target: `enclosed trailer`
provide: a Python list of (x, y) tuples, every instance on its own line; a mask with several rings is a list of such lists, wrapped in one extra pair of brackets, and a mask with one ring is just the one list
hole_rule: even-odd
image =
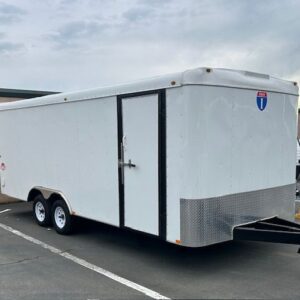
[(245, 225), (268, 220), (292, 219), (294, 214), (295, 190), (295, 172), (298, 86), (294, 83), (252, 72), (221, 69), (199, 68), (129, 84), (71, 93), (59, 94), (5, 104), (0, 104), (0, 159), (1, 193), (27, 201), (34, 201), (33, 209), (36, 220), (40, 225), (48, 225), (52, 221), (58, 233), (67, 233), (71, 228), (72, 215), (80, 216), (120, 227), (132, 229), (157, 236), (169, 242), (191, 247), (198, 247), (244, 237), (243, 232), (250, 230)]

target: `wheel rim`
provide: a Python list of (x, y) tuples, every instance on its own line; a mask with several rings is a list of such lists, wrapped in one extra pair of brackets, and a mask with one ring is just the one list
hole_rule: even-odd
[(54, 214), (55, 224), (56, 222), (57, 227), (61, 229), (65, 226), (66, 222), (66, 215), (64, 211), (61, 207), (57, 206), (59, 207), (56, 207)]
[(44, 204), (43, 206), (42, 202), (37, 202), (35, 206), (35, 213), (36, 217), (39, 222), (43, 222), (45, 220), (46, 214)]

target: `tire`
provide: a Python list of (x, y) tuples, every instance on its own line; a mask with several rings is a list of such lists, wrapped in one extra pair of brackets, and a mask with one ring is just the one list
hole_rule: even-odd
[(48, 202), (48, 200), (47, 202), (41, 194), (35, 197), (33, 201), (33, 215), (36, 222), (41, 226), (45, 227), (51, 225), (51, 208)]
[(69, 212), (69, 210), (67, 206), (63, 200), (56, 200), (52, 206), (51, 215), (53, 225), (57, 233), (61, 234), (66, 235), (71, 233), (73, 227), (72, 224), (72, 217)]

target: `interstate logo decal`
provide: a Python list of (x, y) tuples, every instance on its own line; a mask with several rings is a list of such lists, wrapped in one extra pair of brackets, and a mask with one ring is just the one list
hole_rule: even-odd
[(268, 100), (267, 96), (267, 92), (262, 91), (258, 91), (257, 94), (256, 100), (258, 109), (261, 111), (262, 111), (266, 108)]

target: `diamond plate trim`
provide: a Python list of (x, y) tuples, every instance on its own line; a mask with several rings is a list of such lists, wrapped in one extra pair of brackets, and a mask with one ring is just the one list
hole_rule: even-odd
[(296, 188), (295, 184), (288, 185), (260, 190), (234, 194), (219, 197), (200, 199), (180, 199), (180, 225), (181, 245), (192, 247), (199, 247), (226, 241), (233, 239), (233, 227), (239, 225), (270, 217), (277, 216), (287, 219), (291, 219), (294, 214), (295, 206), (295, 192)]

